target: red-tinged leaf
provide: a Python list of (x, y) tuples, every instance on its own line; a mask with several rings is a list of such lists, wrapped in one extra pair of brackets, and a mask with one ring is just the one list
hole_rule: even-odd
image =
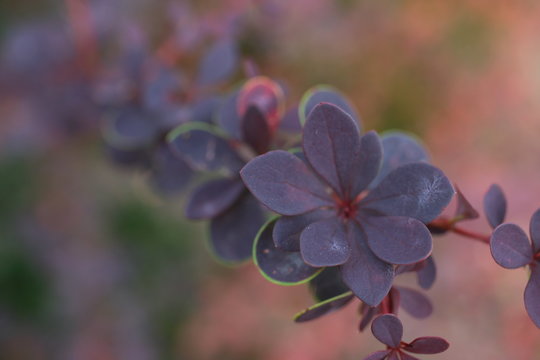
[(392, 131), (388, 133), (384, 133), (381, 138), (383, 153), (384, 154), (380, 171), (375, 180), (370, 184), (369, 188), (375, 188), (390, 172), (403, 165), (416, 162), (429, 162), (429, 155), (418, 139), (405, 133)]
[(199, 85), (213, 85), (225, 81), (234, 73), (238, 66), (239, 60), (238, 52), (235, 43), (229, 39), (223, 39), (212, 45), (206, 53), (201, 61), (198, 72), (197, 81)]
[(348, 304), (354, 297), (354, 296), (350, 291), (326, 300), (312, 306), (302, 311), (294, 316), (294, 321), (299, 323), (300, 322), (305, 322), (313, 320), (331, 312), (341, 308)]
[(533, 252), (526, 233), (518, 226), (514, 224), (507, 223), (498, 226), (491, 235), (490, 245), (491, 253), (495, 261), (502, 267), (510, 269), (518, 268), (526, 265), (533, 260)]
[(392, 287), (389, 293), (390, 305), (389, 304), (390, 312), (396, 315), (397, 317), (399, 309), (401, 301), (401, 296), (399, 291), (394, 287)]
[(457, 205), (455, 214), (455, 218), (460, 220), (470, 220), (475, 219), (479, 217), (479, 213), (474, 209), (470, 203), (465, 197), (458, 187), (456, 186)]
[(403, 333), (403, 327), (401, 322), (395, 315), (389, 314), (385, 314), (377, 317), (373, 320), (371, 327), (372, 332), (375, 337), (384, 344), (392, 348), (398, 348), (402, 339)]
[(270, 130), (266, 119), (259, 109), (254, 106), (249, 106), (242, 118), (242, 132), (244, 140), (256, 153), (261, 154), (269, 150), (271, 138)]
[(168, 140), (172, 151), (178, 156), (184, 158), (195, 170), (224, 173), (224, 175), (235, 176), (245, 163), (230, 143), (230, 141), (217, 132), (214, 128), (206, 124), (197, 122), (192, 122), (180, 126), (171, 132), (168, 136)]
[(441, 353), (445, 351), (449, 348), (449, 344), (446, 340), (439, 337), (421, 337), (416, 339), (412, 342), (402, 348), (406, 351), (419, 354), (436, 354)]
[(352, 117), (359, 126), (360, 118), (353, 105), (346, 97), (346, 96), (333, 87), (326, 85), (320, 85), (311, 88), (304, 94), (299, 105), (298, 111), (301, 124), (305, 124), (307, 117), (316, 106), (321, 103), (329, 103), (335, 105)]
[(239, 93), (237, 105), (238, 115), (243, 116), (251, 105), (257, 107), (264, 116), (268, 122), (268, 126), (271, 132), (274, 132), (278, 126), (284, 109), (284, 96), (282, 88), (274, 81), (264, 76), (258, 76), (249, 79), (242, 87)]
[(387, 358), (387, 360), (400, 360), (400, 352), (397, 350), (395, 350), (391, 352)]
[(417, 279), (418, 283), (422, 288), (426, 290), (430, 289), (433, 285), (436, 279), (436, 266), (432, 256), (429, 256), (424, 262), (424, 266), (417, 270)]
[(536, 326), (540, 329), (540, 263), (536, 262), (531, 267), (531, 274), (524, 293), (524, 300), (526, 309), (529, 316)]
[(351, 255), (348, 261), (341, 267), (343, 279), (345, 283), (355, 294), (359, 298), (370, 306), (377, 306), (388, 293), (391, 287), (394, 276), (394, 271), (393, 266), (379, 259), (371, 250), (367, 244), (366, 236), (356, 224), (350, 221), (348, 228), (349, 241), (351, 248)]
[(272, 220), (265, 225), (259, 232), (255, 241), (253, 250), (254, 262), (265, 278), (274, 283), (282, 285), (294, 285), (303, 283), (308, 281), (319, 273), (320, 269), (314, 268), (306, 264), (298, 252), (286, 252), (275, 247), (272, 237), (273, 228), (276, 221)]
[(389, 354), (390, 354), (391, 350), (384, 350), (382, 351), (378, 351), (369, 355), (368, 357), (364, 358), (364, 360), (382, 360), (386, 359)]
[(365, 216), (357, 218), (367, 236), (368, 244), (370, 248), (380, 259), (392, 264), (410, 264), (418, 262), (425, 259), (431, 254), (432, 248), (432, 241), (430, 232), (423, 223), (415, 219), (409, 217), (395, 216), (383, 216), (379, 217), (371, 216)]
[(244, 192), (245, 188), (240, 179), (236, 178), (223, 178), (205, 182), (194, 190), (188, 202), (185, 213), (186, 217), (193, 220), (214, 218), (232, 206), (233, 204), (240, 196)]
[(273, 230), (273, 237), (276, 247), (286, 251), (300, 251), (300, 236), (303, 230), (310, 224), (323, 219), (335, 216), (335, 211), (324, 209), (318, 209), (305, 214), (294, 216), (284, 216), (279, 218), (276, 223)]
[(538, 209), (532, 216), (530, 220), (530, 228), (529, 226), (530, 235), (535, 253), (538, 253), (540, 250), (540, 209)]
[(360, 137), (357, 126), (350, 116), (334, 105), (324, 103), (316, 106), (310, 114), (304, 128), (303, 137), (303, 148), (305, 156), (313, 168), (334, 190), (342, 199), (351, 199), (355, 197), (356, 181), (360, 177), (357, 173), (359, 168), (360, 152)]
[(499, 225), (503, 223), (506, 215), (507, 204), (505, 196), (500, 186), (496, 184), (492, 184), (488, 190), (484, 197), (483, 203), (484, 207), (484, 212), (489, 223), (492, 228), (495, 228)]
[(321, 267), (341, 265), (347, 261), (350, 255), (349, 240), (347, 236), (347, 232), (343, 223), (336, 217), (321, 220), (307, 226), (301, 234), (300, 239), (300, 251), (305, 262), (315, 267)]
[(260, 228), (265, 222), (265, 216), (258, 202), (250, 194), (244, 194), (233, 206), (222, 214), (212, 219), (210, 226), (210, 247), (218, 258), (223, 261), (229, 263), (237, 263), (251, 258), (253, 245), (254, 240)]
[(405, 287), (397, 287), (400, 295), (400, 306), (408, 313), (415, 318), (422, 319), (430, 316), (433, 311), (433, 307), (431, 302), (425, 295), (418, 291)]
[(363, 208), (384, 215), (413, 217), (427, 224), (437, 217), (448, 204), (455, 193), (450, 182), (441, 170), (426, 163), (413, 163), (398, 167), (382, 180), (380, 184), (367, 195), (359, 204)]
[(324, 206), (329, 206), (333, 204), (324, 186), (304, 163), (304, 162), (294, 155), (288, 152), (277, 150), (259, 156), (249, 162), (240, 172), (244, 183), (256, 198), (273, 211), (283, 215), (299, 215)]

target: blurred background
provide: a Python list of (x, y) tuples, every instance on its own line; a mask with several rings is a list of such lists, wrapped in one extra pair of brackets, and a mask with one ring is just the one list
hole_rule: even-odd
[[(216, 263), (205, 248), (206, 224), (187, 222), (182, 215), (185, 196), (155, 192), (146, 181), (147, 174), (129, 166), (103, 142), (102, 123), (116, 91), (118, 71), (136, 75), (138, 52), (150, 53), (172, 66), (179, 64), (188, 84), (197, 68), (197, 59), (209, 43), (222, 36), (232, 36), (263, 73), (284, 83), (290, 104), (298, 101), (305, 90), (319, 83), (332, 84), (349, 96), (362, 116), (365, 130), (404, 129), (418, 134), (430, 149), (433, 159), (480, 211), (483, 194), (493, 181), (503, 186), (509, 200), (508, 220), (527, 228), (530, 215), (540, 206), (540, 41), (540, 2), (532, 0), (440, 0), (299, 0), (293, 1), (249, 0), (79, 0), (51, 1), (9, 0), (0, 2), (0, 359), (86, 359), (303, 360), (359, 359), (381, 347), (369, 334), (358, 334), (355, 306), (307, 324), (293, 324), (291, 315), (312, 303), (306, 287), (282, 287), (266, 282), (251, 263), (234, 269)], [(450, 350), (431, 359), (540, 359), (540, 332), (528, 318), (521, 299), (528, 275), (522, 270), (506, 271), (495, 264), (486, 245), (450, 235), (434, 239), (439, 279), (429, 294), (435, 305), (434, 315), (422, 322), (403, 315), (406, 341), (422, 335), (444, 336), (451, 344)], [(464, 226), (487, 234), (488, 226), (482, 218)]]

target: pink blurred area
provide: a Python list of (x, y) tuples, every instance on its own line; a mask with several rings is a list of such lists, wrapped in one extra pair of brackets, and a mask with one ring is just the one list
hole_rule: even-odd
[[(49, 359), (48, 350), (60, 348), (65, 359), (157, 359), (161, 344), (152, 333), (152, 318), (146, 311), (168, 296), (193, 298), (186, 315), (171, 326), (173, 335), (167, 352), (171, 359), (206, 360), (303, 360), (360, 359), (383, 347), (368, 333), (358, 333), (357, 301), (340, 311), (309, 323), (294, 324), (291, 316), (313, 303), (305, 287), (281, 287), (267, 282), (252, 264), (232, 269), (213, 264), (202, 243), (207, 233), (198, 225), (184, 225), (181, 214), (184, 198), (159, 200), (140, 184), (140, 179), (111, 168), (86, 138), (39, 137), (43, 124), (11, 120), (34, 110), (6, 95), (0, 102), (0, 140), (35, 147), (39, 153), (40, 192), (30, 213), (38, 227), (29, 230), (53, 236), (26, 244), (52, 281), (71, 333), (50, 346), (25, 323), (6, 341), (7, 359)], [(530, 215), (540, 206), (540, 46), (540, 2), (529, 0), (393, 1), (301, 0), (270, 3), (274, 17), (263, 26), (271, 40), (270, 50), (261, 62), (261, 72), (286, 82), (291, 103), (298, 100), (305, 90), (318, 83), (332, 84), (350, 97), (362, 116), (365, 130), (400, 128), (419, 134), (432, 154), (433, 163), (442, 169), (478, 210), (482, 210), (482, 197), (491, 183), (501, 184), (509, 201), (507, 220), (527, 229)], [(403, 313), (404, 341), (427, 335), (444, 337), (452, 344), (447, 352), (425, 358), (472, 360), (540, 360), (540, 331), (528, 318), (522, 301), (528, 274), (523, 270), (503, 270), (492, 259), (487, 245), (450, 234), (434, 238), (438, 277), (435, 286), (428, 293), (436, 308), (432, 317), (419, 321)], [(174, 290), (156, 296), (125, 290), (125, 281), (139, 264), (126, 262), (123, 247), (110, 242), (103, 230), (103, 202), (127, 196), (148, 205), (159, 214), (173, 219), (187, 228), (184, 241), (194, 241), (197, 265), (189, 268), (194, 279), (187, 287), (171, 269), (160, 287)], [(191, 1), (196, 11), (208, 11), (207, 25), (233, 7), (253, 10), (266, 1)], [(490, 230), (483, 217), (463, 227), (487, 234)], [(152, 1), (140, 1), (134, 3), (117, 2), (131, 10), (152, 8)], [(403, 278), (403, 284), (414, 284), (414, 278)], [(154, 19), (142, 17), (150, 25)], [(446, 212), (452, 213), (455, 203)]]

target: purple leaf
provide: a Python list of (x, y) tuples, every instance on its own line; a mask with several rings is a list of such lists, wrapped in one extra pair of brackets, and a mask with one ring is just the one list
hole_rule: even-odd
[(266, 152), (269, 148), (271, 139), (270, 129), (264, 116), (258, 108), (254, 106), (249, 106), (242, 119), (242, 132), (244, 141), (248, 144), (259, 154)]
[(399, 357), (400, 352), (396, 350), (395, 350), (391, 352), (387, 358), (387, 360), (400, 360), (400, 355)]
[(302, 125), (300, 124), (300, 120), (298, 114), (298, 107), (294, 106), (287, 110), (281, 120), (279, 125), (279, 129), (286, 132), (293, 133), (300, 133), (302, 130)]
[(403, 165), (416, 162), (429, 162), (429, 156), (421, 143), (416, 138), (405, 133), (397, 132), (390, 132), (392, 133), (383, 134), (381, 139), (383, 151), (384, 154), (380, 171), (375, 180), (370, 184), (369, 188), (375, 188), (390, 172)]
[(128, 106), (123, 108), (116, 114), (112, 117), (108, 118), (104, 131), (104, 135), (108, 143), (120, 149), (127, 150), (148, 146), (152, 144), (156, 139), (158, 129), (155, 119), (148, 113), (136, 107)]
[(367, 305), (363, 304), (361, 305), (364, 305), (364, 309), (362, 319), (359, 324), (359, 331), (362, 332), (369, 324), (373, 318), (374, 316), (378, 314), (380, 310), (379, 307), (371, 307)]
[(446, 340), (439, 337), (421, 337), (416, 339), (412, 342), (404, 347), (404, 350), (414, 353), (421, 354), (436, 354), (441, 353), (445, 351), (449, 348), (449, 344)]
[(327, 267), (318, 275), (313, 279), (309, 282), (310, 289), (314, 297), (318, 301), (323, 301), (334, 297), (344, 293), (350, 291), (350, 290), (343, 282), (340, 271), (338, 267)]
[(240, 172), (243, 180), (246, 185), (256, 198), (273, 211), (285, 215), (299, 215), (323, 206), (329, 206), (333, 204), (323, 184), (317, 179), (304, 162), (294, 155), (285, 151), (277, 150), (259, 156), (250, 161)]
[(215, 115), (217, 111), (222, 104), (222, 100), (216, 96), (212, 96), (201, 99), (194, 104), (191, 113), (191, 121), (197, 121), (207, 123), (212, 123)]
[(486, 194), (485, 194), (483, 202), (485, 215), (491, 227), (494, 228), (503, 223), (505, 218), (507, 205), (506, 199), (504, 194), (500, 186), (496, 184), (492, 184)]
[(359, 160), (353, 165), (357, 171), (356, 180), (353, 184), (352, 194), (354, 196), (367, 188), (369, 184), (373, 182), (379, 172), (383, 155), (383, 151), (380, 139), (376, 132), (370, 131), (361, 137), (360, 142)]
[(299, 106), (299, 117), (301, 124), (305, 124), (306, 119), (314, 108), (321, 103), (329, 103), (335, 105), (345, 112), (354, 119), (357, 125), (360, 118), (350, 101), (341, 93), (336, 89), (330, 86), (320, 85), (321, 86), (316, 86), (308, 90), (303, 96)]
[(192, 122), (181, 126), (172, 131), (168, 136), (168, 140), (171, 148), (176, 155), (183, 158), (195, 169), (202, 171), (212, 171), (224, 173), (226, 175), (236, 175), (245, 163), (234, 149), (228, 140), (219, 134), (211, 127), (203, 123), (196, 122)]
[(527, 236), (523, 230), (518, 225), (507, 223), (498, 226), (491, 235), (490, 244), (491, 253), (495, 261), (501, 266), (505, 268), (512, 269), (521, 267), (529, 263), (533, 260), (533, 252)]
[(531, 267), (531, 274), (524, 293), (524, 300), (526, 309), (529, 316), (536, 326), (540, 329), (540, 264), (536, 261)]
[(322, 316), (328, 313), (343, 307), (349, 303), (355, 296), (349, 291), (335, 297), (328, 299), (312, 306), (302, 311), (294, 316), (294, 322), (304, 322), (313, 320)]
[(530, 234), (535, 254), (536, 253), (540, 251), (540, 209), (538, 209), (532, 216), (530, 220), (530, 224), (529, 228)]
[(313, 168), (334, 190), (343, 199), (351, 199), (355, 197), (355, 181), (360, 177), (356, 174), (360, 158), (360, 138), (357, 126), (351, 117), (334, 105), (324, 103), (316, 106), (310, 114), (304, 128), (303, 137), (303, 147), (305, 156)]
[(378, 351), (372, 354), (365, 358), (363, 359), (366, 360), (384, 360), (388, 355), (391, 351), (392, 350), (381, 350), (383, 351)]
[(383, 216), (379, 217), (371, 216), (366, 216), (358, 219), (367, 236), (368, 244), (370, 248), (380, 259), (393, 264), (410, 264), (418, 262), (427, 258), (430, 254), (432, 250), (432, 240), (430, 232), (423, 223), (413, 218), (400, 216)]
[(420, 292), (413, 289), (408, 288), (404, 287), (397, 287), (400, 295), (400, 306), (408, 313), (415, 318), (422, 319), (430, 316), (433, 310), (433, 307), (430, 300), (426, 296)]
[(193, 172), (186, 162), (182, 159), (174, 155), (166, 145), (160, 145), (155, 150), (152, 160), (152, 166), (149, 180), (152, 187), (156, 190), (163, 194), (171, 194), (183, 190), (188, 184), (193, 176)]
[(294, 216), (284, 216), (279, 218), (276, 223), (273, 230), (273, 237), (275, 246), (285, 251), (300, 251), (300, 235), (305, 228), (310, 224), (322, 219), (330, 217), (335, 215), (335, 212), (331, 210), (322, 209), (318, 209), (305, 214)]
[(418, 283), (423, 289), (427, 290), (431, 288), (435, 281), (436, 277), (436, 266), (432, 256), (430, 256), (423, 262), (426, 264), (417, 271), (417, 279)]
[(240, 116), (237, 109), (237, 104), (239, 93), (239, 91), (235, 91), (226, 98), (221, 106), (218, 110), (217, 115), (217, 124), (228, 134), (232, 137), (239, 140), (242, 139), (241, 120)]
[(276, 221), (274, 220), (267, 223), (260, 231), (255, 241), (253, 254), (255, 264), (266, 278), (272, 282), (283, 285), (290, 285), (299, 284), (308, 281), (321, 271), (306, 264), (298, 252), (287, 252), (276, 248), (272, 238), (272, 231)]
[(437, 168), (425, 163), (413, 163), (399, 167), (393, 171), (373, 190), (360, 203), (361, 207), (384, 215), (403, 216), (413, 217), (427, 224), (438, 216), (448, 204), (454, 194), (454, 189), (442, 171)]
[(350, 255), (349, 239), (347, 237), (345, 227), (337, 217), (321, 220), (307, 226), (301, 234), (300, 239), (300, 247), (302, 256), (305, 262), (316, 267), (321, 267), (341, 265), (347, 261)]
[(475, 219), (479, 217), (479, 213), (474, 209), (470, 203), (465, 197), (456, 185), (457, 201), (457, 205), (455, 214), (455, 218), (462, 220), (468, 220)]
[(188, 202), (185, 213), (187, 218), (193, 220), (214, 218), (230, 207), (241, 195), (245, 188), (240, 179), (236, 178), (223, 178), (206, 182), (196, 188), (193, 192)]
[(398, 348), (401, 342), (403, 334), (403, 327), (401, 322), (395, 315), (389, 314), (385, 314), (377, 317), (373, 320), (371, 327), (372, 332), (375, 337), (384, 344), (392, 348)]
[(232, 76), (238, 66), (239, 58), (235, 43), (231, 40), (225, 39), (214, 43), (206, 53), (201, 61), (198, 72), (197, 81), (199, 85), (212, 85), (226, 80), (231, 76)]
[(265, 222), (265, 216), (258, 202), (250, 195), (246, 193), (228, 210), (211, 221), (210, 228), (210, 246), (218, 258), (226, 262), (237, 263), (249, 259), (252, 255), (253, 242), (260, 228)]
[(357, 224), (350, 222), (348, 229), (349, 242), (351, 247), (351, 255), (348, 261), (341, 267), (343, 279), (345, 283), (361, 300), (371, 306), (377, 306), (388, 293), (391, 287), (394, 276), (394, 271), (393, 266), (379, 259), (370, 249), (367, 244), (366, 236), (360, 229)]

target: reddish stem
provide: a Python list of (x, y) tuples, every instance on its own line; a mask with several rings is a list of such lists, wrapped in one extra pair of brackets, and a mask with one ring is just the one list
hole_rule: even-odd
[(484, 243), (489, 244), (490, 240), (490, 236), (489, 235), (481, 234), (454, 226), (449, 230), (455, 233), (474, 240), (477, 240)]
[(430, 223), (428, 226), (432, 232), (439, 233), (444, 233), (449, 231), (471, 239), (479, 241), (484, 243), (489, 244), (490, 240), (490, 235), (481, 234), (468, 230), (456, 226), (456, 222), (454, 220), (443, 217), (439, 217)]

